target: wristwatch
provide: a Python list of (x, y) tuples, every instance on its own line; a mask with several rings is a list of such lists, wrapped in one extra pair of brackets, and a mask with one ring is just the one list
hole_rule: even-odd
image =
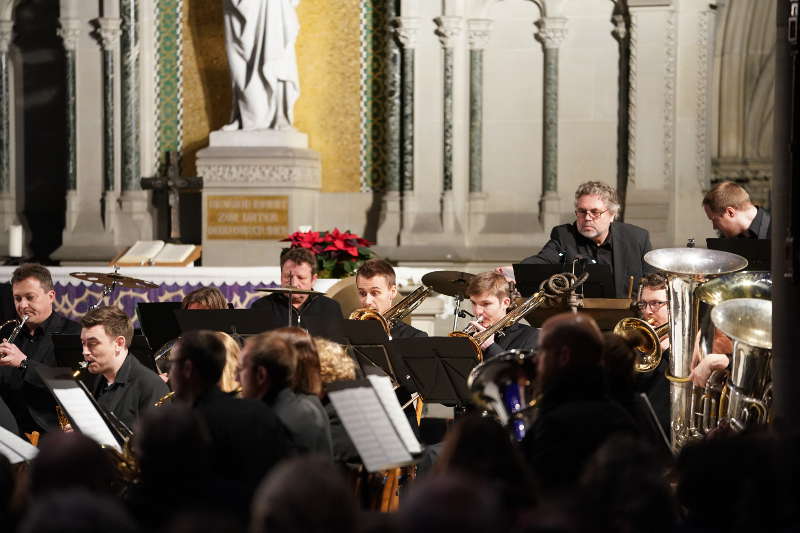
[(25, 358), (20, 363), (18, 367), (19, 369), (24, 371), (25, 370), (28, 368), (28, 360), (29, 359)]

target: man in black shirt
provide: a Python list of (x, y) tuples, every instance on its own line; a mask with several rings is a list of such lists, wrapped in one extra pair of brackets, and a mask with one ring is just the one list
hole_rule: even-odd
[(43, 432), (58, 429), (54, 399), (36, 370), (39, 365), (56, 366), (54, 346), (50, 336), (54, 334), (80, 334), (80, 325), (53, 311), (55, 293), (52, 278), (47, 268), (37, 264), (24, 264), (17, 268), (12, 275), (11, 281), (16, 311), (20, 318), (27, 316), (28, 320), (13, 343), (0, 342), (0, 393), (17, 420), (20, 430), (25, 433), (36, 431)]
[[(472, 304), (475, 317), (475, 321), (469, 323), (479, 331), (483, 331), (493, 325), (504, 317), (511, 302), (508, 282), (501, 273), (494, 272), (485, 272), (472, 277), (465, 291)], [(532, 349), (536, 347), (538, 336), (538, 330), (527, 325), (516, 323), (488, 337), (482, 344), (483, 356), (484, 360), (495, 356), (507, 350), (514, 349)]]
[[(620, 208), (615, 189), (602, 182), (592, 181), (580, 185), (575, 194), (575, 222), (554, 227), (549, 240), (538, 254), (522, 259), (521, 264), (562, 264), (568, 272), (573, 259), (585, 259), (591, 263), (611, 266), (615, 297), (627, 298), (630, 276), (636, 281), (654, 269), (643, 262), (643, 256), (652, 249), (647, 230), (633, 225), (615, 221)], [(514, 276), (510, 266), (500, 267), (500, 271), (508, 277)]]
[(752, 203), (746, 190), (732, 182), (725, 181), (719, 183), (706, 193), (702, 203), (705, 213), (715, 229), (725, 238), (770, 239), (771, 233), (771, 217), (766, 211)]
[(103, 306), (88, 312), (81, 320), (81, 341), (88, 372), (96, 376), (89, 386), (99, 404), (114, 415), (129, 428), (133, 429), (135, 422), (145, 409), (151, 407), (161, 398), (169, 392), (167, 385), (156, 373), (142, 365), (128, 349), (133, 335), (133, 330), (128, 317), (122, 310), (111, 306)]
[[(393, 301), (397, 295), (396, 277), (393, 267), (386, 261), (382, 259), (370, 259), (362, 264), (356, 274), (356, 286), (361, 307), (372, 310), (384, 315), (386, 311), (392, 307)], [(401, 321), (396, 321), (392, 324), (390, 333), (392, 339), (419, 337), (427, 337), (426, 333)]]
[[(280, 326), (289, 326), (289, 317), (291, 313), (291, 325), (304, 328), (313, 336), (337, 339), (340, 322), (343, 318), (340, 306), (336, 301), (323, 295), (314, 295), (273, 293), (254, 302), (251, 308), (268, 310), (271, 316), (271, 323)], [(307, 290), (311, 290), (317, 279), (316, 270), (316, 260), (312, 252), (303, 248), (290, 248), (281, 257), (281, 286)], [(291, 308), (288, 302), (291, 298)]]

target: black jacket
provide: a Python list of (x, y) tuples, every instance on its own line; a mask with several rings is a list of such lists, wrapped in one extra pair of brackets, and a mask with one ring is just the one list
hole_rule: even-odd
[(421, 337), (428, 337), (427, 333), (401, 321), (398, 321), (391, 329), (391, 335), (392, 339), (397, 339)]
[(495, 342), (489, 346), (484, 351), (484, 359), (488, 359), (508, 350), (515, 349), (523, 350), (528, 349), (535, 349), (537, 345), (539, 330), (530, 326), (519, 323), (517, 323), (505, 329), (499, 334), (495, 334)]
[[(613, 260), (612, 269), (615, 288), (615, 297), (620, 298), (627, 297), (629, 275), (633, 276), (636, 284), (645, 274), (655, 270), (643, 261), (643, 256), (652, 249), (647, 230), (636, 226), (619, 222), (611, 222), (609, 233), (612, 243), (612, 252)], [(520, 263), (535, 264), (562, 264), (569, 265), (574, 258), (582, 254), (580, 249), (593, 242), (578, 232), (575, 223), (554, 226), (549, 240), (538, 254), (523, 259)]]
[(100, 405), (113, 413), (132, 430), (136, 421), (145, 409), (152, 407), (160, 399), (169, 392), (168, 386), (157, 374), (140, 363), (134, 355), (129, 352), (117, 374), (114, 384), (107, 386), (107, 380), (101, 375), (94, 376), (90, 389)]
[[(298, 326), (308, 330), (312, 336), (324, 337), (335, 341), (339, 340), (340, 334), (339, 324), (343, 319), (341, 308), (338, 302), (323, 295), (317, 296), (311, 295), (298, 310), (291, 306), (292, 326)], [(289, 305), (287, 295), (280, 293), (274, 293), (256, 300), (252, 305), (251, 309), (260, 309), (270, 312), (270, 323), (275, 327), (281, 327), (288, 326), (289, 316)]]
[(56, 366), (55, 351), (51, 336), (55, 334), (80, 334), (81, 328), (79, 324), (62, 316), (54, 311), (49, 318), (36, 329), (33, 335), (24, 327), (14, 342), (28, 358), (28, 368), (24, 370), (16, 367), (0, 367), (0, 393), (17, 420), (21, 432), (37, 431), (42, 432), (59, 429), (55, 410), (56, 402), (36, 370), (37, 367), (43, 365), (52, 367)]
[(287, 430), (295, 450), (300, 453), (311, 453), (324, 455), (330, 457), (333, 453), (330, 423), (327, 412), (317, 397), (305, 394), (295, 393), (291, 388), (286, 387), (277, 394), (273, 401), (268, 404)]

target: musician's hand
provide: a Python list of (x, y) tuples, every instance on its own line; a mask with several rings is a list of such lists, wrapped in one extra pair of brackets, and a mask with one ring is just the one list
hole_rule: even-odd
[(0, 345), (0, 366), (4, 366), (19, 367), (21, 361), (28, 357), (15, 345), (7, 342), (4, 340)]
[(495, 272), (502, 274), (506, 279), (506, 280), (510, 282), (515, 281), (515, 277), (512, 265), (506, 265), (504, 266), (500, 266), (495, 268)]
[(168, 383), (169, 378), (169, 374), (167, 373), (158, 373), (159, 377), (166, 383)]
[(713, 371), (718, 370), (725, 370), (729, 364), (729, 360), (727, 356), (723, 354), (708, 354), (691, 372), (689, 377), (694, 385), (698, 387), (705, 388), (708, 379)]

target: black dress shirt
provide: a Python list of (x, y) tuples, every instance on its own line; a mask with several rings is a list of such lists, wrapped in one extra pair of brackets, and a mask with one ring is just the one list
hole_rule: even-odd
[(160, 399), (169, 392), (168, 386), (158, 375), (140, 363), (134, 355), (129, 352), (126, 356), (125, 360), (117, 373), (114, 383), (109, 384), (104, 376), (100, 375), (95, 376), (91, 389), (98, 403), (107, 410), (113, 412), (119, 420), (133, 430), (136, 421), (143, 411), (152, 406)]
[(427, 337), (428, 334), (402, 321), (397, 321), (391, 329), (391, 335), (392, 339), (416, 338), (421, 337)]
[(771, 216), (763, 209), (757, 206), (757, 212), (749, 227), (737, 236), (737, 238), (758, 239), (771, 239)]
[(58, 334), (79, 335), (81, 328), (79, 324), (53, 311), (50, 317), (37, 327), (32, 334), (25, 326), (14, 342), (27, 357), (27, 369), (12, 367), (0, 367), (0, 393), (15, 417), (22, 432), (38, 431), (43, 432), (58, 429), (57, 419), (55, 410), (56, 402), (36, 370), (38, 366), (56, 366), (55, 353), (51, 335)]
[(305, 301), (299, 309), (292, 306), (290, 311), (288, 299), (284, 293), (274, 293), (253, 302), (251, 309), (262, 309), (268, 311), (270, 315), (270, 323), (276, 327), (283, 327), (288, 325), (290, 312), (292, 317), (292, 326), (298, 326), (307, 330), (313, 336), (323, 337), (336, 341), (340, 338), (340, 323), (343, 319), (341, 308), (338, 302), (323, 295), (316, 296), (312, 295)]
[(513, 349), (535, 349), (538, 341), (539, 329), (520, 323), (516, 323), (495, 335), (495, 342), (485, 349), (483, 354), (485, 359), (493, 357), (505, 351)]

